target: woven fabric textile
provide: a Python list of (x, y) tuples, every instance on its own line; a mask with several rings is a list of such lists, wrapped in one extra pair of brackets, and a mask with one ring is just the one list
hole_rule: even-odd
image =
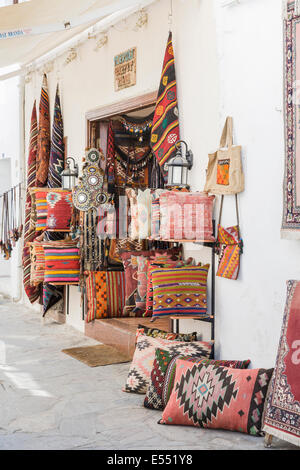
[(30, 245), (31, 268), (30, 275), (30, 283), (32, 286), (36, 286), (44, 281), (45, 264), (45, 260), (44, 249), (42, 243), (36, 242), (32, 242)]
[(151, 132), (151, 144), (153, 152), (159, 164), (165, 179), (167, 179), (167, 172), (164, 166), (169, 160), (175, 156), (176, 151), (175, 144), (179, 139), (180, 132), (179, 130), (177, 90), (174, 53), (172, 41), (172, 34), (170, 31), (167, 43), (161, 75), (161, 77)]
[(158, 348), (164, 349), (171, 352), (173, 355), (178, 354), (182, 354), (192, 356), (204, 356), (209, 357), (211, 353), (212, 342), (202, 342), (198, 341), (194, 342), (187, 342), (171, 341), (164, 339), (142, 335), (138, 337), (135, 351), (125, 386), (123, 391), (141, 394), (146, 394), (155, 357), (155, 350)]
[(240, 360), (218, 360), (203, 358), (198, 359), (176, 356), (171, 357), (166, 370), (165, 375), (162, 392), (162, 404), (164, 409), (169, 400), (171, 393), (173, 389), (176, 369), (176, 363), (177, 359), (182, 359), (199, 364), (203, 364), (205, 366), (211, 365), (215, 365), (237, 369), (247, 369), (250, 364), (250, 360), (238, 361)]
[(285, 309), (275, 368), (268, 397), (267, 402), (263, 431), (279, 438), (290, 442), (295, 445), (300, 446), (300, 339), (300, 282), (291, 280), (287, 282), (287, 292)]
[(193, 240), (214, 241), (213, 232), (213, 208), (215, 196), (209, 196), (205, 193), (196, 193), (177, 191), (165, 191), (160, 196), (160, 236), (162, 240)]
[(171, 395), (162, 416), (161, 424), (194, 426), (199, 427), (217, 429), (223, 429), (245, 433), (255, 436), (261, 436), (262, 417), (268, 386), (274, 369), (264, 369), (242, 370), (213, 365), (195, 364), (178, 358), (176, 362), (176, 371), (174, 385)]
[(31, 303), (35, 302), (39, 297), (40, 293), (40, 289), (36, 286), (30, 285), (31, 262), (29, 246), (27, 246), (27, 243), (32, 242), (36, 236), (35, 231), (31, 226), (30, 220), (31, 220), (31, 199), (30, 189), (36, 186), (36, 164), (37, 142), (37, 136), (38, 132), (37, 127), (37, 123), (36, 102), (34, 101), (31, 118), (30, 129), (29, 148), (27, 166), (27, 182), (26, 195), (25, 208), (24, 231), (24, 241), (22, 262), (23, 266), (23, 283), (25, 292), (28, 298)]
[(37, 149), (37, 161), (36, 182), (36, 186), (41, 187), (45, 186), (47, 182), (48, 176), (49, 165), (50, 151), (50, 123), (49, 100), (48, 92), (47, 77), (45, 73), (42, 82), (41, 93), (39, 107), (39, 121), (38, 126)]
[(174, 315), (179, 315), (185, 317), (205, 316), (207, 313), (207, 277), (210, 265), (209, 264), (202, 266), (197, 266), (173, 268), (162, 268), (152, 272), (153, 296), (153, 311), (152, 318), (164, 317)]
[(87, 299), (87, 309), (86, 322), (90, 322), (96, 319), (117, 317), (121, 317), (123, 314), (125, 299), (125, 276), (124, 272), (104, 271), (99, 271), (97, 272), (86, 272), (85, 282)]
[(44, 245), (45, 261), (45, 276), (44, 283), (61, 283), (63, 284), (74, 283), (79, 283), (80, 267), (80, 259), (79, 250), (76, 243), (72, 246), (68, 245), (64, 246), (62, 242), (60, 247), (56, 246), (55, 247)]
[(58, 84), (57, 86), (55, 100), (51, 142), (50, 151), (49, 165), (48, 182), (48, 187), (54, 188), (61, 187), (62, 183), (61, 174), (64, 169), (64, 165), (65, 161), (64, 156), (64, 144), (63, 140), (64, 136), (63, 123), (60, 100), (59, 89)]
[(179, 333), (167, 332), (163, 330), (161, 330), (157, 328), (152, 328), (142, 325), (138, 325), (138, 327), (136, 333), (136, 339), (142, 334), (148, 336), (156, 338), (160, 338), (174, 341), (189, 342), (197, 341), (197, 334), (196, 332), (190, 333)]
[(251, 361), (224, 361), (209, 359), (204, 357), (198, 358), (179, 355), (173, 356), (167, 351), (158, 348), (155, 352), (155, 357), (149, 385), (144, 402), (144, 406), (147, 408), (161, 410), (165, 408), (174, 385), (174, 380), (176, 368), (176, 363), (177, 359), (188, 360), (196, 364), (203, 364), (207, 365), (212, 364), (241, 369), (247, 368), (250, 362)]
[(67, 190), (57, 189), (53, 189), (46, 194), (47, 207), (47, 212), (46, 229), (57, 230), (70, 231), (70, 228), (73, 210), (72, 197), (72, 192)]
[(284, 179), (283, 180), (283, 211), (281, 233), (282, 238), (300, 240), (300, 174), (299, 170), (300, 164), (300, 152), (299, 148), (300, 134), (299, 120), (300, 118), (300, 110), (298, 101), (298, 97), (295, 84), (298, 84), (300, 79), (300, 71), (298, 63), (300, 36), (300, 20), (299, 11), (297, 7), (298, 2), (294, 1), (288, 2), (287, 9), (288, 10), (287, 17), (284, 21), (284, 42), (283, 46), (284, 56), (284, 109), (283, 114), (285, 118), (284, 122), (285, 144)]

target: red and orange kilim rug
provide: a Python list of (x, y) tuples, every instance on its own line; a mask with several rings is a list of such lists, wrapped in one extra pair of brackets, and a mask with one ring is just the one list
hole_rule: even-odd
[(267, 400), (263, 431), (274, 436), (300, 446), (300, 281), (287, 281), (287, 297), (279, 346), (276, 363)]
[(179, 128), (178, 113), (177, 92), (176, 79), (173, 47), (172, 42), (172, 34), (170, 31), (165, 54), (161, 78), (156, 105), (151, 133), (151, 146), (154, 154), (157, 159), (164, 177), (166, 178), (167, 172), (164, 167), (165, 163), (171, 158), (175, 156), (176, 151), (175, 144), (179, 139)]

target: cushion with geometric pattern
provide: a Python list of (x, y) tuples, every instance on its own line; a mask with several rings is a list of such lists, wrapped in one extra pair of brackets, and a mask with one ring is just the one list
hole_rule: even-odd
[(155, 358), (151, 375), (150, 382), (144, 402), (145, 408), (163, 410), (167, 403), (173, 388), (176, 368), (176, 361), (180, 358), (196, 364), (202, 364), (207, 365), (214, 364), (233, 368), (244, 369), (248, 367), (250, 360), (245, 361), (229, 360), (217, 360), (209, 359), (206, 357), (191, 357), (179, 355), (173, 356), (167, 351), (160, 349), (156, 349)]
[(273, 369), (262, 369), (242, 370), (213, 365), (195, 364), (178, 358), (176, 362), (176, 371), (173, 389), (170, 398), (159, 423), (171, 425), (183, 425), (243, 432), (255, 436), (261, 436), (262, 418), (265, 400)]
[(173, 355), (180, 354), (197, 357), (201, 356), (210, 357), (213, 342), (203, 342), (199, 341), (191, 342), (185, 342), (173, 341), (160, 338), (156, 338), (144, 335), (138, 335), (136, 347), (125, 386), (123, 391), (141, 394), (146, 394), (155, 357), (155, 349), (160, 348), (167, 350)]

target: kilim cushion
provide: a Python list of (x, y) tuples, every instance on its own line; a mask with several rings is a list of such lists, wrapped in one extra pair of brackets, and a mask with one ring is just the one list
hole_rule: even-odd
[(59, 231), (60, 230), (65, 231), (69, 231), (71, 222), (73, 208), (72, 199), (72, 192), (67, 190), (57, 189), (53, 189), (47, 193), (47, 219), (46, 226), (47, 224), (47, 229)]
[(166, 317), (172, 315), (178, 315), (188, 317), (202, 316), (207, 314), (207, 277), (209, 268), (209, 264), (202, 266), (197, 266), (173, 268), (163, 268), (152, 272), (153, 296), (153, 313), (152, 318)]
[(55, 246), (44, 245), (45, 261), (45, 274), (44, 283), (55, 283), (66, 284), (79, 282), (80, 268), (80, 261), (79, 250), (76, 244), (72, 246), (68, 245), (64, 246), (62, 242), (61, 247)]
[(86, 323), (96, 319), (116, 317), (121, 317), (123, 314), (125, 299), (125, 276), (124, 272), (116, 271), (109, 271), (105, 272), (85, 272), (86, 277), (85, 281), (87, 302), (87, 308)]
[(136, 297), (138, 283), (137, 278), (138, 265), (137, 264), (137, 256), (143, 256), (148, 258), (158, 253), (167, 256), (171, 256), (171, 258), (175, 260), (181, 258), (182, 252), (182, 246), (166, 250), (146, 251), (124, 252), (120, 254), (123, 263), (125, 274), (125, 301), (124, 314), (131, 316), (141, 316), (143, 312), (139, 311), (136, 315), (133, 311), (136, 305), (135, 301)]
[(183, 260), (175, 262), (168, 260), (162, 261), (161, 264), (157, 258), (154, 263), (152, 259), (148, 260), (147, 284), (146, 301), (146, 311), (143, 317), (151, 317), (153, 313), (153, 291), (152, 276), (152, 272), (157, 270), (159, 268), (167, 268), (178, 267), (187, 265), (191, 265), (193, 261), (193, 258), (189, 258), (187, 261), (183, 261)]
[(155, 360), (151, 374), (151, 378), (144, 404), (145, 407), (153, 409), (164, 409), (167, 404), (173, 388), (176, 368), (176, 363), (177, 359), (183, 359), (198, 364), (210, 365), (210, 364), (229, 367), (239, 369), (247, 369), (250, 363), (250, 360), (243, 361), (229, 360), (217, 360), (209, 359), (204, 357), (198, 358), (183, 356), (173, 356), (167, 351), (157, 349), (155, 355)]
[(197, 334), (196, 332), (190, 333), (177, 333), (167, 332), (163, 330), (157, 329), (159, 328), (150, 328), (146, 326), (142, 325), (138, 325), (137, 331), (136, 334), (136, 339), (137, 339), (139, 335), (143, 334), (147, 336), (158, 338), (161, 338), (169, 340), (179, 341), (184, 342), (182, 341), (188, 342), (197, 341)]
[(43, 188), (41, 189), (34, 188), (30, 191), (32, 199), (32, 210), (36, 212), (32, 214), (31, 220), (33, 225), (35, 221), (35, 231), (42, 231), (46, 229), (47, 221), (47, 209), (48, 211), (47, 202), (47, 194), (48, 190)]
[(41, 242), (32, 242), (30, 245), (30, 255), (31, 259), (30, 272), (30, 284), (34, 286), (38, 285), (44, 281), (45, 261), (44, 249)]
[(167, 404), (171, 393), (173, 389), (176, 369), (176, 362), (178, 358), (187, 360), (198, 364), (202, 364), (206, 366), (211, 364), (221, 366), (228, 367), (236, 369), (247, 369), (251, 361), (249, 360), (240, 361), (236, 360), (216, 360), (204, 358), (195, 361), (193, 358), (187, 358), (175, 356), (169, 360), (170, 361), (168, 365), (163, 386), (162, 395), (163, 409)]
[(184, 239), (189, 240), (201, 240), (214, 241), (212, 216), (213, 212), (213, 205), (215, 196), (209, 196), (205, 193), (174, 191), (166, 191), (160, 195), (160, 234), (162, 240), (180, 240)]
[(192, 342), (187, 342), (171, 341), (160, 338), (156, 338), (143, 335), (138, 337), (135, 351), (126, 383), (124, 391), (142, 394), (146, 393), (150, 381), (150, 377), (155, 357), (155, 349), (160, 348), (167, 350), (173, 355), (178, 354), (182, 354), (195, 357), (201, 356), (210, 357), (213, 342), (202, 342), (198, 341)]
[(181, 425), (186, 425), (206, 428), (223, 429), (242, 432), (257, 436), (261, 434), (262, 415), (266, 396), (273, 369), (264, 369), (242, 370), (213, 365), (195, 364), (185, 360), (177, 359), (174, 386), (167, 405), (160, 420), (160, 424)]

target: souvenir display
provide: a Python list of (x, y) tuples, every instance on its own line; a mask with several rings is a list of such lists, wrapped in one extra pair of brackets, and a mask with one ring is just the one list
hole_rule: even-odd
[(214, 365), (195, 364), (185, 360), (177, 359), (175, 377), (173, 389), (159, 424), (194, 426), (204, 428), (223, 429), (245, 433), (255, 436), (261, 436), (262, 418), (265, 400), (273, 369), (257, 369), (249, 370), (236, 369)]
[(209, 159), (206, 177), (206, 182), (204, 191), (214, 194), (227, 195), (237, 194), (244, 191), (244, 174), (242, 169), (241, 150), (241, 146), (233, 146), (233, 121), (232, 117), (227, 117), (220, 142), (220, 148), (214, 153), (209, 155)]
[(146, 394), (155, 357), (155, 349), (160, 348), (169, 351), (174, 355), (179, 354), (187, 355), (195, 357), (201, 356), (210, 357), (211, 351), (212, 343), (199, 341), (191, 342), (172, 341), (160, 338), (156, 338), (144, 335), (140, 335), (137, 340), (136, 348), (130, 368), (126, 383), (123, 391), (128, 392), (142, 394)]
[(138, 188), (139, 187), (146, 187), (148, 184), (148, 169), (149, 161), (152, 156), (151, 148), (147, 145), (140, 145), (126, 144), (126, 142), (115, 139), (115, 183), (118, 188), (124, 188), (127, 186)]
[[(246, 369), (251, 361), (218, 361), (202, 357), (198, 358), (178, 355), (172, 356), (168, 350), (156, 349), (155, 354), (155, 359), (153, 364), (153, 368), (151, 372), (150, 381), (144, 402), (144, 407), (151, 409), (163, 410), (167, 404), (174, 384), (174, 377), (176, 369), (176, 363), (177, 359), (186, 360), (195, 364), (216, 365), (242, 369)], [(164, 390), (165, 392), (165, 398), (164, 395)]]

